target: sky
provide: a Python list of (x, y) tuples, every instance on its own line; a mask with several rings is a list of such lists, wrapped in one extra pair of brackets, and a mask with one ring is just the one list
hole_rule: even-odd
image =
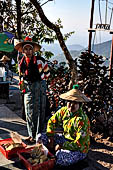
[[(89, 35), (88, 30), (90, 25), (90, 21), (91, 9), (92, 0), (55, 0), (53, 1), (55, 2), (51, 1), (44, 5), (42, 7), (45, 14), (50, 21), (54, 23), (56, 22), (58, 18), (60, 18), (62, 22), (63, 28), (61, 31), (63, 34), (73, 31), (75, 31), (75, 33), (67, 40), (66, 44), (70, 45), (75, 44), (79, 44), (85, 47), (89, 46), (88, 45), (88, 41)], [(92, 43), (101, 43), (112, 39), (112, 35), (107, 31), (96, 31), (95, 39), (94, 36), (94, 32), (93, 34)], [(94, 16), (93, 23), (93, 28), (95, 28), (96, 23), (100, 23), (99, 10), (99, 6), (98, 4), (99, 0), (95, 0)], [(105, 0), (101, 1), (100, 5), (101, 9), (102, 23), (105, 23), (105, 16), (106, 4)], [(113, 6), (113, 0), (107, 0), (109, 1), (107, 11), (107, 22), (109, 25), (109, 22), (111, 14), (111, 9)], [(112, 26), (111, 24), (111, 28), (112, 30)]]

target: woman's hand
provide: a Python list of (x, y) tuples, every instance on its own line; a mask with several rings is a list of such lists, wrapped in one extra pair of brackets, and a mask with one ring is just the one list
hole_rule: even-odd
[(54, 148), (54, 137), (47, 137), (49, 138), (48, 141), (48, 146), (47, 144), (48, 149), (53, 150)]
[(57, 144), (55, 147), (55, 151), (57, 151), (61, 149), (63, 147), (61, 145)]

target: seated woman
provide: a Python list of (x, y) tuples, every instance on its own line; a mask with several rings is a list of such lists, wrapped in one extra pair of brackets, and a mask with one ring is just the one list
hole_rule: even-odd
[[(74, 85), (72, 90), (71, 90), (66, 93), (60, 95), (60, 99), (61, 98), (67, 101), (67, 106), (63, 107), (54, 114), (49, 120), (47, 126), (47, 130), (45, 134), (38, 134), (36, 140), (37, 143), (43, 142), (43, 144), (49, 148), (47, 149), (51, 149), (55, 148), (56, 159), (56, 163), (57, 165), (66, 166), (71, 165), (85, 158), (87, 155), (90, 143), (90, 138), (89, 134), (90, 128), (90, 123), (88, 118), (86, 114), (83, 112), (82, 107), (82, 103), (92, 101), (89, 99), (77, 89), (76, 90), (77, 85)], [(56, 128), (60, 126), (62, 126), (63, 130), (63, 134), (56, 134)]]

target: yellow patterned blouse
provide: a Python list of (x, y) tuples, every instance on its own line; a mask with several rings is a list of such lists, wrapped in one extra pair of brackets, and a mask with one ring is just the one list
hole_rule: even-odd
[(53, 136), (54, 134), (55, 129), (61, 125), (64, 131), (63, 133), (66, 139), (69, 139), (63, 145), (63, 149), (66, 149), (74, 151), (79, 151), (83, 153), (87, 153), (89, 148), (90, 142), (90, 138), (89, 134), (90, 128), (90, 123), (87, 115), (83, 112), (82, 107), (76, 112), (75, 113), (71, 113), (69, 112), (67, 107), (63, 107), (59, 110), (49, 119), (47, 127), (47, 135), (49, 136)]

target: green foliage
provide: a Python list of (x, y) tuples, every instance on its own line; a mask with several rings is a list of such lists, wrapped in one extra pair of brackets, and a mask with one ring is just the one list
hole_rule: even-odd
[(60, 17), (57, 21), (56, 23), (55, 21), (55, 25), (60, 28), (64, 28), (63, 27)]
[(86, 51), (87, 52), (82, 52), (80, 58), (79, 56), (79, 60), (80, 64), (78, 65), (79, 71), (78, 69), (79, 77), (80, 82), (82, 79), (81, 90), (85, 91), (83, 92), (92, 99), (92, 102), (89, 103), (85, 105), (84, 109), (87, 114), (88, 114), (91, 121), (91, 123), (92, 123), (94, 119), (98, 117), (100, 114), (104, 114), (105, 116), (109, 115), (109, 108), (112, 107), (113, 107), (113, 99), (112, 101), (113, 95), (113, 90), (111, 85), (112, 81), (113, 80), (109, 79), (108, 72), (108, 67), (104, 66), (104, 61), (102, 56), (99, 56), (93, 53), (91, 53), (91, 54)]
[(59, 95), (67, 91), (68, 90), (68, 86), (70, 79), (70, 70), (67, 66), (66, 68), (66, 63), (64, 62), (60, 63), (59, 64), (57, 60), (52, 61), (54, 62), (50, 62), (48, 63), (50, 68), (50, 75), (51, 75), (47, 83), (48, 83), (47, 95), (48, 97), (50, 107), (50, 111), (51, 113), (55, 113), (61, 106), (65, 105), (64, 101), (59, 98)]
[(19, 73), (18, 70), (18, 63), (17, 63), (13, 66), (13, 70), (12, 71), (18, 74)]
[(49, 51), (45, 51), (44, 56), (45, 54), (45, 57), (47, 60), (51, 58), (54, 54), (53, 53)]
[[(57, 37), (55, 32), (47, 27), (47, 26), (43, 24), (39, 17), (38, 13), (34, 6), (28, 1), (22, 1), (21, 6), (21, 31), (23, 39), (24, 37), (29, 35), (30, 36), (34, 39), (32, 40), (35, 41), (41, 44), (44, 42), (50, 44), (50, 43), (54, 43), (55, 40), (57, 40)], [(0, 14), (2, 15), (5, 25), (4, 29), (15, 34), (16, 36), (17, 32), (17, 18), (16, 3), (15, 1), (11, 1), (7, 0), (3, 2), (0, 2), (1, 7)], [(59, 27), (61, 29), (63, 28), (62, 23), (60, 19), (58, 19), (55, 23), (55, 25)], [(75, 32), (71, 32), (64, 35), (64, 40), (66, 40)], [(43, 4), (45, 2), (40, 0), (38, 1)]]
[(71, 35), (75, 33), (75, 31), (74, 31), (64, 34), (64, 40), (66, 41)]
[(6, 30), (10, 32), (15, 33), (16, 18), (15, 4), (13, 3), (11, 2), (13, 1), (6, 0), (4, 1), (0, 1), (0, 14), (3, 18), (4, 24), (4, 30)]

